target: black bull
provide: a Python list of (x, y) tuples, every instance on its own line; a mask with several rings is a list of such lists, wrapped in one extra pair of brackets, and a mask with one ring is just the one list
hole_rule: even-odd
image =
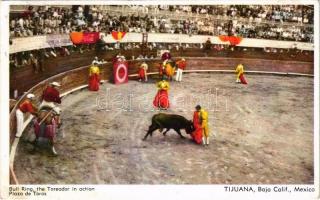
[(152, 118), (152, 123), (149, 127), (148, 133), (144, 136), (143, 140), (147, 140), (146, 139), (149, 135), (152, 136), (152, 133), (159, 128), (161, 133), (164, 128), (167, 130), (162, 134), (165, 136), (167, 132), (171, 129), (173, 129), (179, 134), (181, 138), (184, 138), (179, 130), (184, 128), (187, 134), (191, 134), (194, 129), (192, 121), (188, 120), (184, 117), (179, 115), (159, 113), (160, 114), (155, 114)]

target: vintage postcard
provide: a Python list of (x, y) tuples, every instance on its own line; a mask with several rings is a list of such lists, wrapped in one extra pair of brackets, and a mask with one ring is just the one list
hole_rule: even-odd
[(0, 185), (0, 199), (207, 199), (319, 199), (319, 2), (315, 0), (305, 1), (233, 1), (1, 1), (1, 88)]

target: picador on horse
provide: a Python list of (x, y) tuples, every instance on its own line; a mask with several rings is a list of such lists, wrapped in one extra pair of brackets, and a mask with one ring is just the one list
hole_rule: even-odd
[(171, 81), (173, 76), (175, 72), (175, 62), (171, 59), (171, 55), (169, 51), (167, 50), (162, 54), (161, 59), (162, 59), (162, 63), (160, 64), (159, 73), (161, 79), (165, 79)]
[(16, 136), (17, 138), (21, 137), (24, 126), (25, 117), (28, 113), (35, 117), (33, 121), (35, 137), (37, 138), (33, 141), (34, 148), (49, 144), (50, 149), (54, 155), (58, 155), (54, 147), (57, 130), (61, 125), (60, 118), (61, 109), (56, 105), (61, 103), (61, 99), (59, 91), (58, 92), (57, 87), (60, 87), (60, 84), (56, 82), (52, 82), (43, 92), (42, 97), (42, 101), (39, 109), (34, 105), (35, 95), (33, 94), (27, 94), (26, 99), (21, 102), (18, 107), (16, 111), (17, 125), (17, 129)]
[(57, 153), (54, 146), (56, 134), (57, 130), (62, 124), (60, 120), (61, 109), (56, 105), (61, 103), (61, 99), (60, 94), (56, 87), (62, 86), (56, 82), (52, 82), (43, 92), (42, 97), (42, 101), (39, 108), (38, 117), (34, 121), (34, 126), (36, 138), (36, 145), (40, 145), (48, 142), (53, 154), (57, 156)]

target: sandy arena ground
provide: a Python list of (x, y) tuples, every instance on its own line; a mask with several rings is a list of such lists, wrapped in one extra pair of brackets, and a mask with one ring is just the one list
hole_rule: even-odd
[(124, 85), (103, 84), (100, 92), (90, 92), (85, 89), (63, 98), (63, 126), (57, 139), (56, 148), (59, 154), (57, 157), (50, 156), (50, 151), (40, 150), (31, 154), (32, 145), (25, 140), (33, 132), (30, 128), (26, 132), (24, 140), (20, 140), (15, 161), (15, 169), (17, 177), (21, 184), (312, 184), (314, 179), (313, 166), (313, 78), (305, 77), (291, 77), (264, 75), (246, 75), (249, 85), (236, 84), (234, 74), (186, 74), (182, 83), (172, 82), (170, 92), (171, 109), (165, 112), (180, 114), (191, 120), (195, 104), (200, 102), (209, 112), (210, 131), (212, 135), (210, 145), (206, 147), (194, 144), (185, 133), (186, 139), (181, 139), (172, 129), (165, 137), (157, 131), (145, 141), (141, 141), (151, 122), (151, 117), (159, 111), (152, 111), (152, 101), (156, 91), (155, 80), (144, 84), (133, 80)]

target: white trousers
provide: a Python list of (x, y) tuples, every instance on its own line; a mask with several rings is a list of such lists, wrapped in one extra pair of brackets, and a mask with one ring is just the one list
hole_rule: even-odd
[(182, 69), (178, 68), (176, 74), (176, 81), (180, 81), (181, 82), (182, 81), (182, 77), (183, 71)]
[(209, 137), (204, 137), (206, 136), (202, 137), (203, 146), (204, 145), (206, 145), (204, 144), (209, 145)]
[(19, 109), (17, 109), (16, 112), (16, 118), (17, 126), (16, 137), (20, 137), (22, 134), (24, 122), (24, 116), (23, 112)]
[(39, 109), (41, 109), (43, 107), (48, 107), (52, 108), (54, 112), (58, 115), (60, 115), (61, 111), (61, 109), (52, 102), (48, 102), (44, 100), (43, 100), (41, 104), (40, 105)]

